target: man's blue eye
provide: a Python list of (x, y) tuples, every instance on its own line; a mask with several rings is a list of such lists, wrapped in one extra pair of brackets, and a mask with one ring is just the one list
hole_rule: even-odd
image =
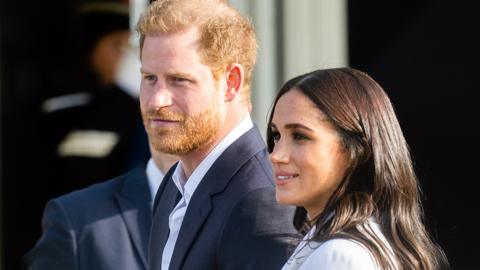
[(152, 75), (146, 75), (145, 74), (144, 79), (148, 81), (152, 81), (156, 79), (156, 76)]
[(178, 83), (184, 83), (189, 81), (188, 79), (180, 77), (174, 77), (172, 78), (173, 82)]

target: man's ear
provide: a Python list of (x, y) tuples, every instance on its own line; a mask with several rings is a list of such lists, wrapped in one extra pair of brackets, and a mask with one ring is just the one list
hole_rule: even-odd
[(232, 64), (231, 64), (227, 66), (226, 76), (227, 88), (225, 92), (225, 101), (228, 102), (233, 101), (236, 97), (240, 95), (241, 90), (243, 87), (244, 76), (244, 72), (243, 68), (240, 64), (236, 63)]

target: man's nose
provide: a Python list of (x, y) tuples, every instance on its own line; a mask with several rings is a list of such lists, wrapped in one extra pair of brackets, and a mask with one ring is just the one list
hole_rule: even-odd
[(165, 84), (162, 84), (158, 83), (152, 90), (148, 103), (150, 107), (158, 109), (161, 108), (171, 106), (173, 103), (173, 97), (171, 91), (167, 88)]

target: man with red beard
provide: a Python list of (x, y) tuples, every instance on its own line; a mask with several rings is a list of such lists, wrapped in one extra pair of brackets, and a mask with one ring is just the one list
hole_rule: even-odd
[(287, 246), (289, 238), (295, 233), (291, 221), (294, 209), (277, 205), (272, 173), (264, 141), (250, 118), (250, 89), (252, 70), (255, 63), (257, 46), (253, 28), (248, 19), (223, 1), (218, 0), (154, 1), (139, 22), (142, 74), (140, 101), (144, 123), (150, 142), (156, 151), (178, 155), (180, 160), (166, 175), (157, 193), (149, 247), (149, 269), (280, 269), (288, 255)]

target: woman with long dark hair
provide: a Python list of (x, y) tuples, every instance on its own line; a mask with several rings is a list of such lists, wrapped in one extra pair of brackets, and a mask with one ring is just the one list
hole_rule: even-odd
[(267, 141), (275, 173), (278, 203), (297, 206), (293, 224), (304, 237), (298, 245), (283, 269), (439, 269), (448, 266), (444, 253), (430, 238), (423, 223), (423, 213), (420, 200), (420, 190), (407, 145), (389, 99), (381, 87), (367, 74), (351, 68), (340, 68), (314, 71), (291, 79), (282, 87), (277, 96), (270, 116), (267, 134)]

